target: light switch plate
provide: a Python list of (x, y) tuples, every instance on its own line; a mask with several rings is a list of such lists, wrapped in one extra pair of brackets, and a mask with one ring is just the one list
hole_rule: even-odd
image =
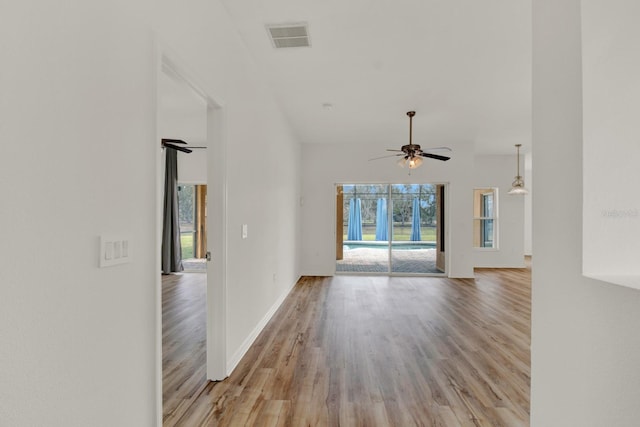
[(104, 256), (103, 258), (108, 261), (112, 260), (113, 258), (113, 242), (111, 241), (105, 241), (103, 246), (104, 250)]
[(99, 266), (102, 268), (132, 262), (132, 242), (130, 237), (121, 235), (100, 235)]

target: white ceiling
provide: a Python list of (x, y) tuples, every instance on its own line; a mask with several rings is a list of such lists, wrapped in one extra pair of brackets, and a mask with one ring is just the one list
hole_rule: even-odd
[[(408, 142), (408, 119), (405, 113), (415, 109), (414, 142), (425, 147), (438, 146), (452, 142), (474, 142), (477, 153), (514, 154), (514, 143), (523, 143), (523, 152), (530, 151), (531, 135), (531, 0), (222, 0), (246, 45), (273, 91), (302, 143), (369, 143), (373, 146), (397, 147)], [(272, 47), (265, 24), (308, 23), (311, 47), (276, 49)], [(326, 102), (334, 106), (330, 111), (322, 107)]]

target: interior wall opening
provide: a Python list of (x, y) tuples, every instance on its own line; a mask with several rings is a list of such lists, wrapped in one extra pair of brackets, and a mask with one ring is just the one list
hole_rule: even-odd
[[(219, 380), (226, 377), (225, 311), (226, 307), (225, 280), (226, 255), (225, 248), (226, 236), (224, 230), (226, 206), (224, 168), (223, 108), (217, 104), (171, 60), (159, 51), (157, 83), (158, 142), (165, 138), (184, 140), (191, 152), (180, 152), (177, 159), (177, 182), (176, 197), (181, 199), (176, 208), (179, 234), (176, 245), (181, 251), (184, 270), (158, 276), (157, 359), (157, 388), (156, 399), (159, 419), (169, 423), (179, 420), (186, 401), (196, 397), (209, 380)], [(163, 207), (167, 151), (171, 150), (164, 145), (157, 159), (157, 217), (158, 241), (162, 241)], [(188, 261), (198, 261), (195, 269)]]

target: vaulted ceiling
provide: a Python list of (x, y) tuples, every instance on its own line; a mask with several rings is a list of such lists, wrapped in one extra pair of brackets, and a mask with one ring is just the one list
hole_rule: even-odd
[[(512, 154), (514, 143), (521, 143), (527, 152), (531, 141), (531, 1), (518, 0), (222, 0), (246, 45), (302, 143), (369, 143), (373, 146), (395, 147), (407, 142), (408, 126), (407, 111), (415, 109), (414, 142), (424, 147), (438, 146), (452, 142), (473, 142), (478, 153), (497, 154)], [(266, 25), (307, 23), (311, 47), (274, 49)]]

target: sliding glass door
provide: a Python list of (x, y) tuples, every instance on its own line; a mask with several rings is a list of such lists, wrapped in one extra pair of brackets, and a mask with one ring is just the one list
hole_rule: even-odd
[(342, 248), (341, 257), (337, 256), (337, 271), (352, 272), (365, 272), (384, 273), (388, 272), (389, 257), (388, 248), (388, 215), (386, 207), (389, 186), (385, 184), (358, 185), (346, 184), (336, 188), (342, 192), (338, 194), (338, 209), (342, 209), (342, 221), (337, 224), (336, 234), (341, 242), (337, 242), (337, 255)]
[(341, 184), (336, 186), (337, 215), (336, 248), (336, 272), (404, 274), (443, 274), (445, 268), (436, 266), (436, 248), (439, 240), (443, 234), (437, 232), (438, 210), (445, 207), (439, 205), (440, 198), (436, 197), (437, 186), (432, 184)]
[(435, 186), (430, 184), (393, 184), (391, 188), (391, 200), (393, 208), (393, 217), (391, 222), (393, 239), (390, 246), (391, 256), (391, 272), (402, 273), (440, 273), (436, 268), (436, 209)]

